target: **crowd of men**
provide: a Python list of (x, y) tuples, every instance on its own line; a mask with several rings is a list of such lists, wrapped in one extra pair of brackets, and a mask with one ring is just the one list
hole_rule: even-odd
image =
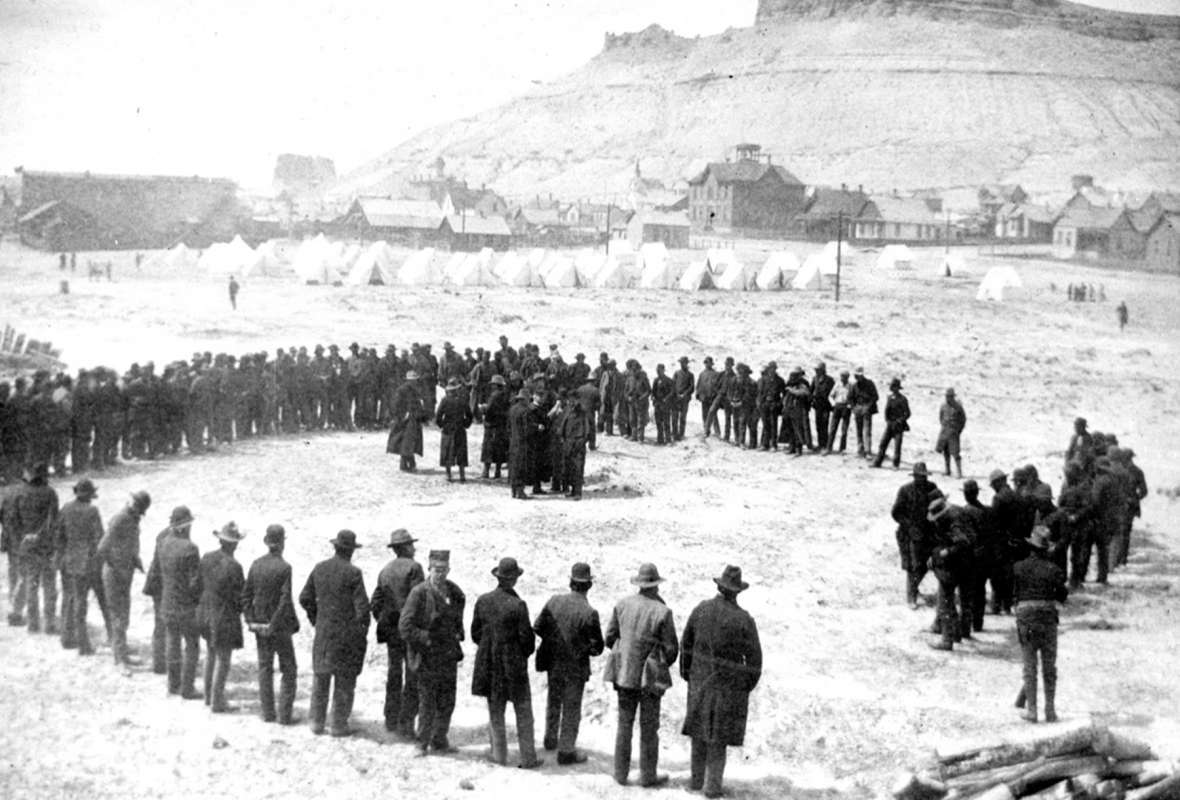
[[(362, 545), (351, 530), (340, 530), (330, 542), (335, 555), (315, 565), (296, 597), (292, 568), (283, 557), (287, 534), (280, 524), (267, 527), (263, 540), (268, 551), (245, 570), (234, 554), (246, 535), (232, 521), (214, 532), (218, 546), (202, 555), (191, 535), (195, 517), (186, 506), (177, 506), (155, 540), (142, 592), (153, 602), (152, 671), (166, 676), (167, 693), (205, 702), (213, 713), (233, 713), (226, 686), (234, 651), (244, 648), (244, 629), (256, 638), (259, 710), (264, 721), (293, 725), (298, 669), (292, 636), (300, 630), (296, 601), (314, 630), (308, 717), (312, 733), (348, 737), (357, 679), (363, 670), (371, 623), (388, 656), (383, 716), (386, 729), (415, 746), (418, 754), (454, 752), (447, 735), (456, 701), (458, 668), (468, 630), (475, 649), (471, 693), (487, 701), (491, 761), (508, 764), (505, 711), (510, 701), (515, 712), (521, 768), (540, 767), (534, 732), (529, 659), (549, 677), (542, 747), (555, 752), (558, 765), (582, 764), (588, 757), (576, 748), (584, 687), (591, 675), (590, 659), (608, 650), (603, 677), (618, 693), (618, 723), (612, 773), (619, 784), (629, 784), (634, 723), (639, 716), (639, 785), (663, 786), (669, 777), (657, 771), (661, 696), (672, 685), (671, 666), (678, 660), (689, 698), (682, 733), (691, 738), (691, 789), (721, 797), (727, 746), (743, 744), (750, 693), (761, 675), (761, 648), (754, 619), (737, 605), (737, 595), (748, 587), (738, 567), (728, 566), (715, 580), (718, 594), (696, 606), (679, 638), (672, 614), (657, 591), (663, 580), (654, 564), (643, 564), (630, 581), (639, 591), (617, 603), (604, 630), (587, 596), (595, 580), (588, 563), (572, 565), (568, 592), (550, 597), (534, 620), (515, 588), (524, 571), (514, 558), (505, 557), (491, 571), (496, 586), (476, 600), (468, 628), (465, 592), (449, 579), (450, 551), (430, 550), (426, 569), (414, 559), (416, 539), (404, 529), (394, 530), (388, 544), (394, 557), (380, 570), (372, 596), (351, 556)], [(127, 642), (132, 577), (145, 566), (140, 554), (140, 521), (152, 502), (146, 492), (136, 492), (105, 528), (94, 504), (98, 488), (87, 478), (74, 485), (74, 499), (61, 507), (43, 464), (27, 472), (20, 490), (6, 494), (0, 514), (10, 569), (10, 625), (60, 636), (61, 645), (87, 656), (95, 653), (87, 625), (88, 596), (96, 594), (116, 664), (125, 668), (142, 663)], [(204, 640), (204, 691), (195, 686)], [(57, 574), (63, 587), (60, 627), (57, 621)], [(275, 661), (282, 676), (276, 698), (274, 682)]]
[[(956, 504), (930, 480), (925, 462), (914, 464), (911, 481), (900, 488), (892, 508), (902, 569), (906, 572), (906, 599), (915, 609), (920, 608), (918, 586), (930, 570), (938, 580), (938, 612), (931, 631), (941, 637), (932, 647), (945, 651), (983, 629), (985, 612), (1011, 614), (1015, 608), (1025, 654), (1025, 686), (1018, 704), (1028, 707), (1026, 718), (1036, 722), (1035, 651), (1042, 653), (1045, 688), (1046, 719), (1055, 719), (1056, 602), (1064, 600), (1068, 589), (1078, 590), (1088, 579), (1091, 560), (1096, 552), (1096, 583), (1106, 584), (1111, 570), (1127, 564), (1134, 518), (1141, 516), (1141, 502), (1148, 492), (1144, 473), (1134, 462), (1134, 450), (1119, 446), (1116, 436), (1088, 431), (1086, 419), (1078, 418), (1065, 453), (1064, 482), (1056, 496), (1032, 464), (1015, 469), (1011, 481), (1003, 469), (992, 470), (987, 481), (992, 492), (990, 506), (981, 502), (978, 482), (969, 479), (962, 484), (963, 504)], [(1037, 578), (1022, 585), (1020, 564), (1032, 560), (1023, 570)], [(1042, 647), (1051, 638), (1052, 648)]]
[[(896, 377), (884, 398), (862, 368), (832, 376), (821, 361), (809, 377), (800, 365), (782, 377), (774, 360), (764, 365), (755, 379), (750, 367), (728, 356), (719, 371), (709, 356), (695, 375), (685, 355), (674, 372), (657, 363), (653, 377), (633, 358), (623, 368), (605, 351), (592, 368), (581, 352), (568, 363), (553, 344), (544, 356), (536, 344), (514, 349), (502, 335), (499, 350), (467, 349), (462, 355), (447, 341), (439, 358), (428, 344), (413, 344), (407, 352), (389, 344), (384, 353), (352, 343), (344, 354), (334, 345), (235, 355), (205, 352), (157, 369), (153, 362), (135, 363), (123, 374), (106, 367), (79, 370), (76, 377), (42, 370), (0, 385), (0, 481), (16, 482), (26, 467), (45, 461), (56, 475), (98, 472), (122, 460), (163, 458), (187, 449), (196, 453), (252, 437), (322, 430), (390, 429), (389, 451), (400, 455), (402, 470), (413, 471), (422, 449), (422, 426), (436, 423), (444, 435), (439, 464), (465, 481), (468, 462), (466, 431), (474, 422), (485, 427), (480, 456), (484, 478), (496, 479), (507, 465), (515, 497), (550, 490), (580, 498), (586, 449), (595, 450), (598, 435), (619, 435), (637, 443), (671, 444), (684, 438), (691, 402), (699, 403), (703, 433), (745, 448), (769, 451), (783, 447), (792, 454), (845, 452), (851, 425), (857, 454), (881, 466), (893, 444), (892, 462), (897, 468), (910, 409)], [(873, 440), (873, 419), (883, 408), (885, 425), (879, 444)]]

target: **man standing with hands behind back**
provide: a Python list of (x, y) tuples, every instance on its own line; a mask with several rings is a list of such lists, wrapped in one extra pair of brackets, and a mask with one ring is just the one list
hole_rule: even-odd
[(242, 606), (246, 620), (256, 638), (259, 666), (259, 694), (262, 718), (267, 722), (277, 721), (273, 678), (274, 660), (277, 655), (282, 675), (277, 713), (278, 724), (288, 725), (293, 722), (293, 705), (296, 693), (297, 668), (292, 637), (299, 627), (292, 598), (292, 568), (282, 557), (285, 546), (285, 530), (282, 525), (272, 524), (267, 527), (263, 540), (269, 551), (251, 565), (243, 590)]
[(388, 547), (393, 550), (395, 557), (380, 572), (371, 600), (371, 612), (376, 625), (377, 642), (386, 644), (388, 660), (384, 714), (385, 730), (398, 733), (402, 738), (412, 739), (414, 735), (414, 721), (419, 707), (415, 672), (407, 667), (406, 644), (398, 630), (401, 612), (412, 589), (425, 580), (423, 569), (414, 559), (414, 539), (406, 529), (400, 528), (391, 533)]

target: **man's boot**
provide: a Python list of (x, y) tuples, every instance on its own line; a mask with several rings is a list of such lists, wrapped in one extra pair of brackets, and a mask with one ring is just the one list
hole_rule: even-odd
[(1026, 684), (1025, 688), (1026, 710), (1021, 719), (1034, 723), (1038, 721), (1037, 710), (1037, 691), (1035, 683), (1030, 686)]
[(1044, 717), (1046, 722), (1058, 722), (1058, 717), (1055, 710), (1055, 682), (1045, 681), (1045, 696)]
[(1025, 708), (1026, 702), (1026, 695), (1024, 686), (1022, 684), (1015, 701), (1014, 706), (1019, 709)]
[(963, 476), (962, 474), (961, 461), (961, 456), (954, 456), (956, 475), (960, 480)]

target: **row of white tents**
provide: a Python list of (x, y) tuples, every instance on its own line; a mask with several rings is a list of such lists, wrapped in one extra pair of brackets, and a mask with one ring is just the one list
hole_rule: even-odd
[[(620, 250), (609, 253), (585, 250), (574, 253), (541, 249), (496, 253), (488, 247), (476, 253), (452, 252), (430, 248), (414, 251), (398, 250), (381, 241), (365, 246), (334, 242), (321, 235), (296, 245), (273, 240), (253, 249), (238, 236), (228, 243), (216, 243), (200, 254), (181, 243), (149, 260), (172, 273), (199, 270), (215, 275), (248, 278), (261, 276), (294, 277), (310, 285), (499, 286), (554, 288), (624, 288), (739, 291), (816, 290), (833, 283), (840, 263), (847, 266), (850, 254), (846, 248), (839, 253), (835, 241), (802, 260), (786, 250), (771, 253), (761, 264), (741, 261), (733, 250), (709, 249), (702, 258), (685, 263), (672, 258), (663, 243), (644, 244), (639, 251)], [(1003, 299), (1005, 291), (1021, 285), (1012, 267), (992, 269), (979, 287), (978, 299)], [(888, 245), (878, 254), (875, 264), (879, 270), (912, 270), (915, 258), (906, 245)], [(940, 274), (962, 273), (963, 261), (950, 253), (941, 260)]]

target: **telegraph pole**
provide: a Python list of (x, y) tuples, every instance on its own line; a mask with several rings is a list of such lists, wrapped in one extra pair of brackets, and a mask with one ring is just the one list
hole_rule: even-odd
[(840, 298), (841, 269), (842, 245), (842, 211), (838, 211), (837, 222), (837, 231), (836, 270), (835, 301), (838, 305)]

